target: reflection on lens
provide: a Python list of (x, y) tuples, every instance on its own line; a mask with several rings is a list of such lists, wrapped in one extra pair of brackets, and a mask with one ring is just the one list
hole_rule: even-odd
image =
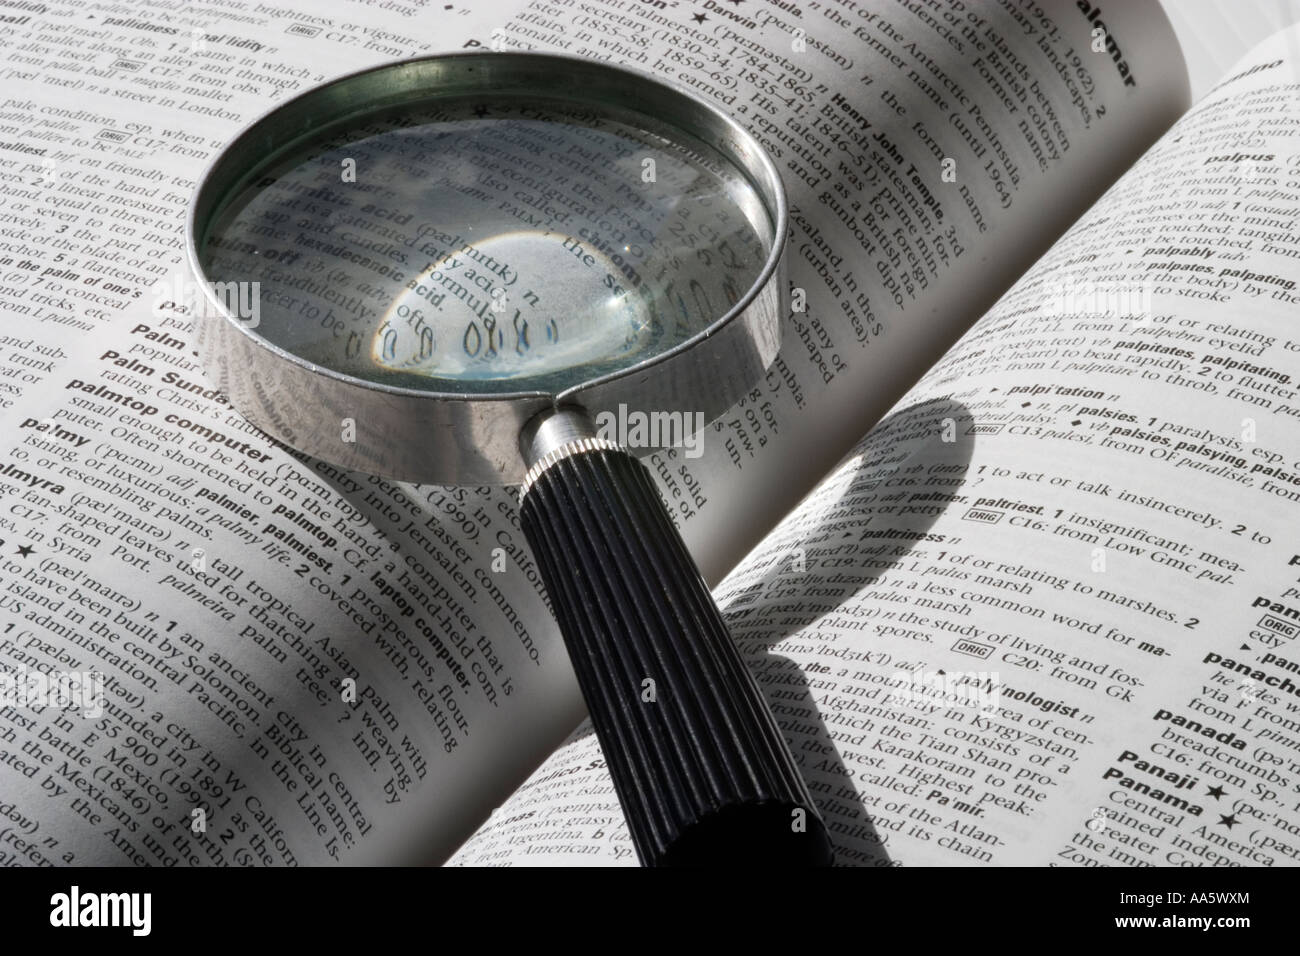
[(679, 344), (723, 316), (756, 281), (773, 243), (771, 221), (756, 188), (724, 156), (704, 144), (640, 114), (582, 110), (556, 103), (517, 104), (483, 99), (453, 108), (349, 125), (266, 165), (227, 203), (199, 248), (205, 271), (213, 283), (259, 283), (258, 335), (320, 366), (384, 383), (443, 391), (558, 390), (635, 363)]

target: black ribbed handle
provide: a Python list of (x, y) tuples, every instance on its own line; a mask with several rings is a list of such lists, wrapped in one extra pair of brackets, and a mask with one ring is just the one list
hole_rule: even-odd
[(626, 453), (589, 440), (562, 450), (526, 488), (521, 507), (522, 528), (533, 550), (643, 865), (827, 865), (831, 855), (827, 833), (785, 742), (754, 681), (744, 665), (706, 585), (671, 522), (646, 467)]

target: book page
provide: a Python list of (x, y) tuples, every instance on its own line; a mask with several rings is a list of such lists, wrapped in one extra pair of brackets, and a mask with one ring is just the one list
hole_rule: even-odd
[[(0, 669), (6, 682), (0, 718), (0, 859), (6, 863), (297, 864), (426, 858), (447, 852), (581, 717), (581, 702), (517, 526), (514, 494), (506, 490), (398, 485), (293, 456), (249, 427), (203, 377), (190, 342), (192, 288), (182, 262), (185, 210), (193, 184), (215, 152), (248, 121), (285, 98), (332, 75), (487, 34), (510, 7), (470, 15), (401, 2), (291, 6), (230, 3), (77, 4), (53, 2), (3, 9), (4, 91), (0, 106), (7, 188), (0, 195), (0, 293), (6, 317), (0, 336), (0, 501)], [(85, 707), (61, 707), (45, 675), (84, 675)]]
[(1209, 91), (1244, 54), (1268, 36), (1300, 21), (1300, 0), (1269, 0), (1265, 2), (1243, 3), (1232, 0), (1162, 0), (1186, 62), (1193, 97), (1198, 100)]
[[(802, 766), (832, 835), (838, 862), (849, 865), (1284, 865), (1300, 859), (1300, 587), (1293, 516), (1300, 497), (1300, 342), (1294, 322), (1300, 300), (1300, 27), (1262, 44), (1174, 127), (897, 405), (832, 476), (720, 585), (719, 601)], [(476, 864), (635, 862), (594, 740), (578, 734), (453, 859)]]
[(620, 0), (537, 0), (492, 37), (505, 47), (533, 47), (606, 59), (653, 71), (722, 106), (768, 148), (783, 176), (792, 212), (787, 256), (794, 311), (785, 327), (781, 351), (764, 381), (690, 447), (659, 454), (649, 464), (707, 581), (718, 581), (796, 504), (911, 385), (1189, 104), (1185, 69), (1166, 17), (1156, 2), (1117, 4), (1103, 16), (1070, 2), (822, 4), (702, 4), (670, 10)]
[(685, 449), (659, 456), (652, 465), (706, 575), (714, 581), (805, 492), (948, 342), (1177, 114), (1186, 84), (1164, 19), (1153, 5), (1107, 17), (1117, 51), (1082, 57), (1094, 26), (1070, 4), (1009, 6), (947, 25), (910, 2), (884, 13), (766, 8), (750, 18), (707, 7), (697, 16), (616, 3), (499, 5), (470, 14), (410, 3), (340, 3), (306, 9), (228, 2), (138, 5), (129, 16), (110, 5), (50, 3), (5, 22), (5, 156), (16, 161), (14, 186), (0, 197), (5, 234), (0, 292), (14, 321), (3, 334), (4, 516), (1, 566), (7, 673), (99, 675), (104, 709), (90, 718), (27, 702), (1, 710), (3, 793), (15, 826), (6, 861), (155, 864), (401, 862), (445, 857), (581, 719), (582, 703), (519, 531), (512, 491), (403, 485), (343, 472), (268, 443), (213, 391), (194, 362), (186, 303), (193, 292), (180, 261), (185, 201), (207, 161), (247, 120), (329, 75), (442, 45), (556, 47), (638, 65), (711, 96), (753, 128), (779, 157), (797, 214), (790, 274), (803, 299), (780, 359), (759, 394), (705, 437), (698, 461)]

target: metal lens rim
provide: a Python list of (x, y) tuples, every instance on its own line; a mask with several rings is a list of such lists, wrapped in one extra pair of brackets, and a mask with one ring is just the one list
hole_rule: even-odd
[[(200, 279), (207, 313), (212, 313), (279, 359), (347, 385), (397, 395), (452, 402), (503, 402), (552, 398), (561, 405), (567, 396), (646, 371), (696, 347), (746, 311), (778, 272), (788, 230), (788, 206), (781, 178), (766, 150), (737, 122), (697, 95), (639, 71), (569, 54), (461, 51), (390, 62), (338, 77), (272, 108), (239, 133), (212, 161), (194, 188), (187, 219), (186, 255), (192, 275)], [(772, 246), (755, 281), (729, 310), (683, 342), (626, 367), (575, 384), (558, 393), (533, 391), (489, 392), (444, 392), (380, 383), (316, 365), (258, 335), (228, 310), (224, 301), (215, 294), (198, 254), (201, 243), (228, 200), (240, 187), (309, 136), (402, 106), (428, 107), (441, 98), (459, 99), (477, 92), (497, 96), (515, 90), (530, 97), (553, 98), (576, 106), (615, 107), (643, 114), (710, 145), (744, 173), (763, 201), (772, 224)], [(316, 113), (351, 105), (322, 124), (310, 119)]]

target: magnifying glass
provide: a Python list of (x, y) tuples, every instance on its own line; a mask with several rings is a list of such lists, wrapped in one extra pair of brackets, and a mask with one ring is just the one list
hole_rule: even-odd
[[(204, 368), (248, 421), (295, 449), (345, 468), (422, 484), (521, 485), (520, 519), (566, 645), (641, 860), (646, 865), (758, 862), (824, 864), (831, 857), (826, 831), (786, 744), (638, 455), (682, 441), (726, 410), (760, 379), (776, 353), (787, 293), (782, 258), (788, 215), (779, 174), (761, 146), (736, 123), (700, 99), (637, 73), (590, 60), (532, 53), (459, 53), (402, 61), (355, 73), (301, 94), (254, 122), (217, 157), (194, 193), (188, 225), (188, 257), (206, 297), (196, 329)], [(595, 426), (602, 415), (636, 417), (646, 442), (626, 450)]]

